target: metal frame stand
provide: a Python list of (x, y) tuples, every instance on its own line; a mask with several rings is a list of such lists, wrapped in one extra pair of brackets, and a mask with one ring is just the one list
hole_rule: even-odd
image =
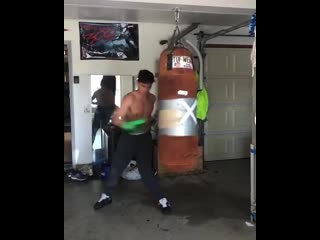
[(251, 214), (251, 221), (256, 222), (256, 70), (254, 67), (254, 72), (252, 88), (252, 102), (253, 100), (252, 109), (252, 143), (250, 146), (250, 164), (251, 184), (251, 208), (250, 206)]
[(251, 212), (250, 217), (252, 222), (256, 222), (256, 149), (254, 144), (251, 144), (250, 147), (250, 184), (251, 182), (250, 187), (251, 191), (250, 192), (250, 210)]

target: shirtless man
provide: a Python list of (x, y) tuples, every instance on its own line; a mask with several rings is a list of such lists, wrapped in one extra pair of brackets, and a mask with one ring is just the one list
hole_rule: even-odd
[(93, 96), (92, 97), (92, 104), (97, 104), (97, 108), (95, 112), (93, 121), (92, 122), (92, 145), (94, 142), (96, 133), (100, 126), (104, 129), (106, 128), (106, 124), (107, 124), (116, 108), (115, 103), (115, 95), (112, 89), (111, 89), (113, 84), (115, 83), (115, 76), (104, 76), (101, 81), (100, 84), (101, 88), (94, 92)]
[(111, 203), (112, 201), (112, 191), (118, 182), (121, 174), (132, 158), (135, 157), (137, 162), (140, 174), (143, 182), (153, 195), (163, 213), (168, 213), (171, 209), (170, 203), (168, 201), (161, 191), (157, 178), (153, 175), (151, 166), (152, 158), (152, 139), (150, 129), (152, 119), (151, 114), (152, 114), (156, 97), (150, 93), (150, 90), (154, 81), (154, 76), (149, 70), (140, 70), (138, 78), (138, 89), (126, 95), (123, 100), (120, 108), (116, 110), (116, 111), (112, 118), (113, 124), (123, 128), (126, 122), (140, 119), (144, 119), (146, 122), (129, 131), (123, 130), (119, 140), (112, 164), (110, 174), (106, 182), (104, 193), (102, 193), (100, 199), (94, 204), (94, 209), (99, 209)]

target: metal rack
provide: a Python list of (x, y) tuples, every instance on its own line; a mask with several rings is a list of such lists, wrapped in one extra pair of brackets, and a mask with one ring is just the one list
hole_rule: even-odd
[(254, 68), (254, 73), (252, 87), (252, 103), (253, 101), (252, 108), (252, 143), (250, 146), (250, 168), (251, 192), (250, 196), (251, 200), (251, 204), (250, 208), (251, 212), (251, 221), (256, 222), (256, 68)]

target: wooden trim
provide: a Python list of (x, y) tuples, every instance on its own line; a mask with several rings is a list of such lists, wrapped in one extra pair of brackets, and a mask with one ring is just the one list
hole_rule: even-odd
[(245, 45), (229, 44), (207, 44), (206, 43), (205, 48), (251, 48), (254, 46), (250, 45)]

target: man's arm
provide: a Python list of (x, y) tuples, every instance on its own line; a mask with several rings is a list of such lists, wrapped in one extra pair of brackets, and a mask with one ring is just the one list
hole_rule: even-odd
[(156, 96), (152, 94), (153, 108), (153, 110), (151, 116), (154, 116), (155, 115), (157, 111)]
[(92, 96), (91, 100), (92, 100), (92, 104), (97, 104), (97, 100), (95, 103), (93, 100), (96, 99), (96, 92), (94, 92), (94, 94)]
[(157, 111), (156, 96), (152, 94), (151, 93), (151, 98), (153, 109), (149, 118), (149, 121), (151, 127), (156, 121), (157, 115)]
[(117, 126), (121, 127), (123, 123), (124, 121), (125, 123), (125, 118), (130, 107), (132, 103), (132, 97), (131, 95), (126, 95), (123, 99), (120, 108), (118, 108), (115, 112), (112, 117), (112, 123)]

